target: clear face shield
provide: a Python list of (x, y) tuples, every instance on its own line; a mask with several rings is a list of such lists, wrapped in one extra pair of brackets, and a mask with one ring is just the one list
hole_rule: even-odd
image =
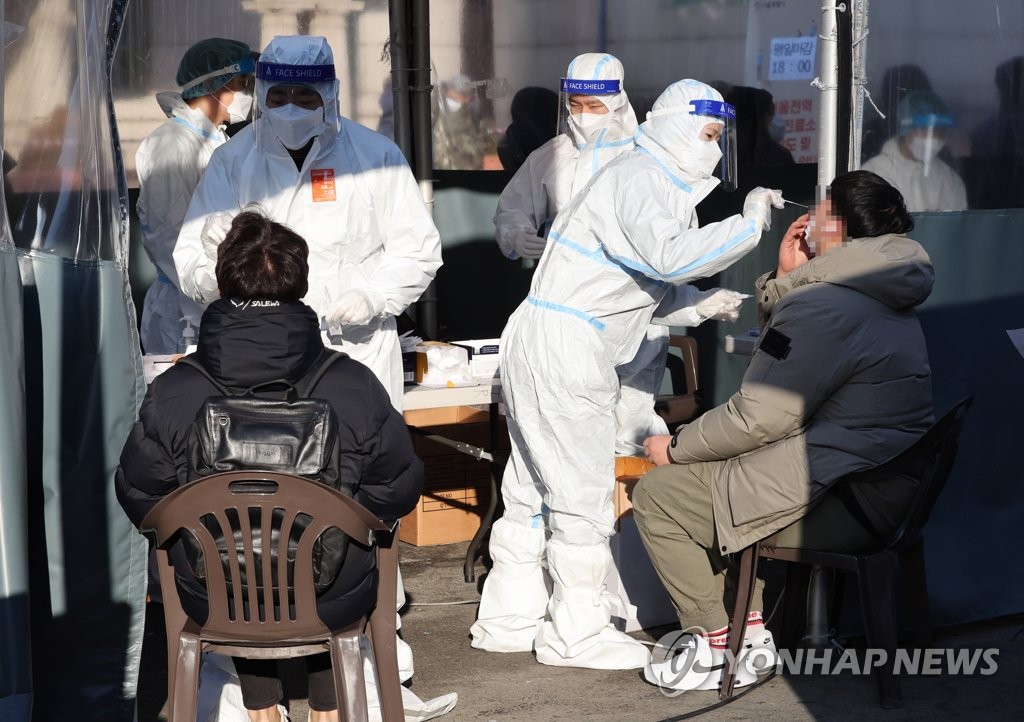
[(947, 129), (953, 126), (953, 119), (949, 116), (929, 114), (913, 116), (906, 124), (910, 129), (903, 133), (903, 139), (908, 153), (916, 160), (924, 164), (923, 173), (927, 177), (937, 156), (945, 146)]
[(618, 79), (600, 80), (593, 80), (562, 78), (560, 84), (557, 125), (557, 134), (566, 134), (573, 138), (577, 145), (583, 145), (594, 140), (599, 130), (608, 124), (610, 109), (607, 101), (621, 92), (621, 83)]
[(269, 124), (278, 138), (286, 148), (294, 150), (301, 148), (313, 138), (322, 134), (329, 124), (335, 125), (337, 121), (337, 82), (333, 65), (288, 65), (261, 61), (257, 64), (256, 91), (260, 114), (257, 122)]
[[(239, 83), (235, 93), (242, 96), (232, 114), (231, 122), (241, 122), (251, 118), (252, 106), (251, 99), (254, 87), (254, 76), (256, 69), (256, 63), (250, 56), (236, 62), (193, 79), (180, 88), (180, 92), (187, 97), (188, 91), (199, 86), (201, 95), (212, 94), (240, 76), (244, 79), (244, 83)], [(215, 80), (223, 76), (231, 76), (222, 82)], [(250, 100), (246, 105), (241, 100), (247, 96)]]
[[(726, 191), (735, 191), (738, 183), (737, 164), (736, 111), (732, 104), (710, 99), (690, 100), (691, 114), (708, 118), (709, 124), (717, 127), (717, 142), (721, 151), (721, 158), (713, 174), (720, 179), (720, 187)], [(705, 130), (701, 130), (701, 139), (705, 140)]]

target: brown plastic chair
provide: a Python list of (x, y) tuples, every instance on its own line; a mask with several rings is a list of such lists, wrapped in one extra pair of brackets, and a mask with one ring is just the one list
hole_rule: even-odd
[(899, 708), (902, 704), (899, 681), (894, 671), (895, 654), (897, 649), (896, 586), (902, 570), (915, 645), (926, 647), (930, 641), (931, 627), (927, 593), (922, 530), (953, 466), (958, 449), (959, 436), (973, 397), (966, 397), (960, 401), (909, 448), (879, 466), (847, 476), (836, 484), (852, 485), (861, 482), (880, 482), (906, 473), (919, 480), (918, 487), (902, 524), (886, 538), (880, 537), (877, 548), (856, 554), (782, 547), (776, 546), (775, 534), (741, 551), (737, 592), (730, 633), (730, 653), (720, 691), (720, 699), (730, 698), (734, 689), (735, 674), (755, 583), (758, 559), (762, 557), (851, 571), (857, 575), (868, 648), (886, 650), (886, 665), (877, 669), (882, 708)]
[[(341, 718), (350, 721), (368, 719), (359, 637), (366, 630), (373, 650), (384, 722), (402, 722), (404, 715), (397, 661), (394, 601), (396, 595), (398, 558), (396, 525), (385, 524), (356, 502), (322, 483), (281, 473), (240, 471), (212, 475), (180, 487), (163, 499), (145, 516), (140, 529), (156, 533), (159, 577), (165, 608), (168, 657), (169, 722), (195, 721), (201, 654), (204, 650), (248, 658), (281, 659), (330, 652)], [(317, 615), (313, 571), (313, 546), (317, 536), (330, 527), (340, 528), (356, 543), (376, 546), (379, 577), (375, 610), (342, 630), (331, 631)], [(198, 540), (204, 560), (220, 560), (216, 541), (201, 519), (212, 516), (223, 530), (233, 530), (238, 547), (228, 552), (228, 579), (221, 561), (205, 562), (209, 615), (204, 626), (187, 617), (181, 605), (167, 551), (184, 529)], [(278, 539), (277, 571), (269, 553), (254, 557), (253, 532), (262, 540)], [(299, 514), (310, 520), (303, 532), (294, 527)], [(293, 563), (289, 563), (289, 539), (300, 534), (292, 552)], [(260, 590), (254, 582), (258, 573), (267, 582)], [(255, 530), (249, 522), (258, 514), (260, 521)]]
[(682, 359), (669, 352), (666, 366), (671, 378), (674, 395), (656, 399), (655, 410), (665, 420), (671, 433), (682, 424), (688, 422), (701, 414), (702, 410), (699, 388), (699, 379), (697, 349), (697, 341), (693, 337), (681, 335), (671, 335), (668, 346), (677, 348), (681, 351)]

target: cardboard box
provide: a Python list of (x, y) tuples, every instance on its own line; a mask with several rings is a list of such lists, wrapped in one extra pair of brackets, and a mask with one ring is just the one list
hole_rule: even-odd
[(653, 463), (642, 457), (625, 457), (617, 456), (615, 460), (615, 469), (616, 483), (613, 498), (616, 520), (620, 520), (625, 516), (632, 516), (632, 506), (631, 499), (633, 489), (643, 474), (656, 467)]
[[(418, 435), (413, 435), (414, 446), (425, 467), (424, 491), (415, 509), (402, 519), (399, 540), (418, 546), (425, 546), (469, 541), (475, 534), (491, 498), (491, 463), (474, 458), (449, 447)], [(490, 423), (457, 423), (429, 428), (430, 433), (460, 441), (490, 450)], [(508, 449), (507, 430), (502, 422), (499, 434), (502, 448)], [(447, 411), (445, 408), (425, 411)], [(462, 409), (471, 407), (452, 407)]]

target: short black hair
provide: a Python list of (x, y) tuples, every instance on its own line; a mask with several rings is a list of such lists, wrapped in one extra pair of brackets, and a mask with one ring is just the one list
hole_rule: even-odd
[(903, 196), (898, 190), (878, 175), (868, 171), (858, 170), (845, 173), (836, 177), (829, 186), (829, 195), (833, 213), (844, 220), (849, 238), (862, 238), (904, 233), (913, 229), (914, 221), (907, 210)]
[(308, 246), (303, 238), (287, 227), (270, 219), (258, 210), (246, 210), (236, 215), (226, 236), (218, 250), (216, 275), (221, 297), (239, 300), (253, 300), (291, 302), (300, 300), (308, 292)]

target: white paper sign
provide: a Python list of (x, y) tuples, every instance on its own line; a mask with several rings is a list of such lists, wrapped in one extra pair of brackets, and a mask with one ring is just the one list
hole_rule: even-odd
[(778, 38), (772, 38), (769, 58), (768, 77), (773, 81), (810, 79), (814, 78), (817, 36), (810, 35), (798, 37)]

